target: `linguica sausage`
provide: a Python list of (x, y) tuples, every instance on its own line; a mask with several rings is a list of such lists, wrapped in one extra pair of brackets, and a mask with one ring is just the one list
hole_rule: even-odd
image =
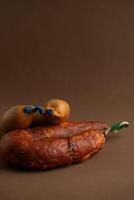
[(39, 137), (55, 138), (53, 139), (62, 138), (67, 138), (75, 135), (80, 134), (85, 131), (92, 129), (96, 129), (102, 131), (105, 129), (109, 128), (109, 126), (105, 123), (97, 121), (87, 121), (85, 122), (66, 122), (62, 123), (59, 125), (49, 125), (40, 127), (32, 128), (30, 130), (34, 136), (32, 137), (36, 137), (36, 135), (41, 136)]
[(100, 150), (103, 146), (105, 142), (105, 136), (103, 132), (104, 129), (108, 129), (108, 125), (101, 122), (96, 122), (90, 121), (88, 122), (65, 122), (59, 125), (47, 126), (33, 128), (24, 130), (20, 129), (16, 129), (5, 134), (2, 138), (0, 142), (0, 152), (1, 156), (5, 162), (12, 166), (24, 169), (32, 169), (36, 170), (56, 167), (73, 163), (77, 163), (87, 159), (93, 154)]
[(0, 143), (0, 155), (4, 162), (12, 166), (23, 169), (36, 170), (41, 170), (60, 166), (67, 165), (74, 163), (78, 163), (88, 159), (91, 155), (99, 151), (103, 147), (105, 143), (105, 139), (108, 134), (115, 133), (119, 130), (123, 128), (128, 127), (129, 123), (125, 121), (116, 124), (110, 127), (104, 123), (100, 122), (96, 122), (90, 121), (92, 122), (64, 122), (59, 125), (55, 125), (39, 127), (27, 129), (16, 129), (7, 133), (1, 138)]

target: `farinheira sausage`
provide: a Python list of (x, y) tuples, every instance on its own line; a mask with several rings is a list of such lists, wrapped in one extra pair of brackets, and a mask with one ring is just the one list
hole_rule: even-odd
[(117, 131), (117, 130), (128, 126), (128, 122), (123, 122), (115, 125), (110, 128), (105, 123), (99, 122), (65, 122), (59, 125), (47, 126), (33, 128), (24, 130), (20, 129), (9, 132), (3, 136), (0, 142), (0, 152), (1, 156), (6, 163), (12, 166), (23, 169), (37, 170), (41, 170), (80, 162), (89, 158), (93, 154), (99, 151), (104, 145), (106, 140), (106, 136), (108, 133)]
[(31, 106), (28, 107), (31, 112), (27, 113), (24, 112), (26, 107), (28, 106), (22, 105), (16, 105), (18, 106), (14, 106), (10, 108), (10, 109), (6, 111), (2, 117), (2, 119), (0, 121), (0, 137), (6, 133), (7, 132), (14, 129), (20, 128), (24, 129), (29, 127), (32, 122), (33, 118), (34, 115), (36, 111), (36, 107), (31, 105)]
[(14, 129), (25, 129), (30, 127), (31, 126), (39, 126), (47, 124), (59, 124), (65, 121), (69, 118), (70, 112), (70, 107), (68, 103), (64, 100), (60, 99), (51, 99), (42, 107), (38, 105), (19, 105), (11, 107), (10, 109), (5, 112), (0, 121), (0, 137), (5, 134), (5, 133)]

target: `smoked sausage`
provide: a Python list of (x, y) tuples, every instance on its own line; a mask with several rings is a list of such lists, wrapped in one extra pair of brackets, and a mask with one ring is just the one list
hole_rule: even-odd
[(112, 133), (117, 133), (118, 130), (128, 127), (129, 123), (125, 121), (115, 124), (110, 127), (106, 123), (91, 121), (85, 122), (65, 122), (58, 125), (48, 125), (40, 127), (25, 129), (16, 129), (11, 131), (7, 133), (1, 138), (0, 143), (0, 156), (5, 163), (9, 165), (20, 169), (37, 170), (43, 170), (60, 166), (67, 165), (74, 163), (78, 163), (88, 159), (92, 155), (102, 149), (104, 145), (106, 140), (106, 136)]
[(2, 138), (0, 142), (0, 154), (3, 161), (11, 166), (23, 169), (36, 170), (42, 170), (59, 166), (66, 165), (73, 163), (77, 163), (87, 159), (93, 154), (100, 150), (103, 146), (105, 142), (105, 138), (103, 130), (108, 128), (107, 124), (100, 122), (89, 121), (85, 122), (64, 122), (59, 125), (55, 125), (39, 127), (28, 129), (16, 129), (5, 134)]

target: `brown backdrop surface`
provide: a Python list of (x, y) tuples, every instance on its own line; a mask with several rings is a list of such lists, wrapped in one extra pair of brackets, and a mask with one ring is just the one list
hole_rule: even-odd
[(122, 120), (127, 120), (131, 122), (131, 127), (115, 136), (109, 137), (103, 150), (99, 153), (84, 163), (70, 166), (49, 171), (39, 172), (22, 172), (9, 169), (1, 165), (0, 168), (0, 200), (25, 200), (23, 199), (53, 200), (63, 199), (92, 200), (102, 199), (113, 200), (134, 199), (134, 154), (133, 109), (134, 96), (133, 92), (134, 80), (134, 1), (75, 1), (63, 1), (59, 0), (55, 1), (34, 1), (0, 0), (0, 89), (1, 93), (0, 98), (0, 115), (11, 106), (16, 104), (43, 103), (49, 99), (55, 97), (64, 98), (70, 102), (72, 114), (70, 119), (81, 120), (102, 120), (110, 124), (111, 123)]

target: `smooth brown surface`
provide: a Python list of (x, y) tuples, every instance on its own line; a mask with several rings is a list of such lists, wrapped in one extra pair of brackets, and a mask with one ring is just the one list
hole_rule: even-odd
[(131, 122), (131, 127), (116, 135), (109, 137), (105, 146), (102, 151), (84, 163), (54, 170), (39, 172), (25, 172), (9, 169), (1, 165), (0, 168), (0, 199), (5, 200), (24, 200), (28, 199), (49, 200), (69, 199), (86, 200), (96, 200), (100, 199), (115, 200), (134, 199), (134, 143), (133, 114), (134, 96), (133, 92), (134, 78), (134, 5), (133, 1), (74, 1), (34, 1), (0, 0), (0, 51), (1, 55), (0, 62), (0, 88), (1, 94), (0, 101), (1, 105), (0, 115), (11, 106), (18, 104), (44, 103), (51, 98), (63, 98), (70, 102), (71, 108), (71, 119), (80, 120), (100, 120), (110, 123), (122, 120), (127, 120)]

